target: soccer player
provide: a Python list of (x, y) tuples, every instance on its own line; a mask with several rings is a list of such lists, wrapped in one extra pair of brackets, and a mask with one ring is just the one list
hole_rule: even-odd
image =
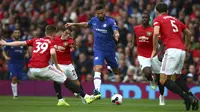
[[(32, 56), (29, 65), (30, 70), (31, 74), (30, 76), (31, 78), (40, 79), (47, 79), (60, 83), (64, 83), (65, 87), (72, 91), (80, 94), (85, 100), (85, 102), (89, 104), (99, 98), (100, 98), (100, 95), (92, 96), (94, 95), (88, 95), (83, 92), (80, 88), (79, 86), (75, 85), (72, 81), (67, 78), (58, 65), (56, 57), (56, 51), (54, 47), (54, 44), (52, 40), (54, 37), (56, 33), (56, 27), (51, 25), (48, 25), (45, 29), (45, 35), (47, 35), (43, 38), (35, 38), (30, 40), (24, 41), (7, 42), (3, 40), (0, 41), (0, 45), (11, 46), (31, 46), (33, 47)], [(56, 68), (52, 67), (54, 66), (49, 65), (50, 56)]]
[[(15, 47), (5, 46), (3, 50), (3, 55), (8, 62), (8, 68), (10, 72), (11, 84), (12, 91), (13, 95), (13, 99), (17, 99), (18, 94), (17, 90), (17, 86), (20, 82), (19, 81), (21, 80), (24, 67), (25, 53), (26, 55), (27, 51), (26, 47), (22, 46)], [(8, 40), (7, 41), (7, 42), (22, 41), (20, 37), (21, 35), (21, 34), (20, 30), (16, 29), (13, 31), (12, 38)]]
[(98, 4), (97, 6), (96, 4), (95, 10), (96, 16), (92, 18), (89, 22), (73, 23), (66, 23), (65, 27), (75, 26), (86, 27), (90, 27), (94, 34), (94, 60), (93, 62), (95, 67), (94, 68), (95, 73), (94, 76), (94, 87), (95, 87), (94, 91), (93, 91), (95, 95), (100, 94), (101, 78), (101, 74), (104, 63), (104, 61), (105, 59), (107, 63), (112, 69), (115, 74), (115, 75), (119, 75), (118, 65), (116, 56), (115, 51), (116, 46), (114, 42), (119, 40), (119, 34), (117, 25), (115, 21), (115, 20), (108, 16), (105, 16), (105, 12), (104, 5), (100, 4)]
[[(165, 47), (165, 53), (163, 58), (160, 73), (161, 71), (160, 78), (160, 83), (168, 88), (168, 89), (177, 94), (184, 99), (186, 108), (186, 110), (190, 110), (191, 104), (193, 110), (197, 110), (198, 108), (198, 102), (197, 100), (192, 93), (188, 91), (183, 91), (185, 90), (183, 86), (178, 85), (178, 84), (171, 80), (171, 76), (175, 74), (177, 75), (180, 74), (183, 66), (186, 52), (185, 53), (185, 48), (188, 49), (189, 47), (189, 41), (191, 36), (191, 32), (189, 30), (185, 25), (175, 18), (167, 14), (168, 12), (168, 8), (167, 4), (163, 3), (160, 3), (156, 5), (156, 12), (157, 16), (154, 20), (154, 24), (153, 45), (153, 49), (151, 57), (152, 59), (156, 53), (156, 51), (158, 44), (158, 36), (161, 35), (161, 39)], [(182, 32), (184, 32), (186, 40), (184, 45), (183, 41), (182, 40)]]
[[(73, 81), (74, 83), (80, 87), (81, 87), (81, 88), (83, 92), (83, 89), (79, 81), (74, 66), (72, 64), (72, 59), (70, 49), (76, 49), (76, 46), (74, 41), (71, 37), (71, 29), (69, 28), (63, 32), (61, 36), (57, 36), (54, 41), (56, 46), (54, 47), (60, 48), (64, 48), (63, 50), (57, 49), (56, 51), (58, 63), (59, 66), (69, 79)], [(66, 102), (64, 100), (61, 94), (61, 85), (59, 83), (55, 82), (54, 83), (54, 88), (56, 92), (58, 100), (57, 106), (61, 106), (63, 105), (68, 106), (70, 105)], [(83, 99), (82, 97), (80, 98)], [(81, 100), (83, 101), (85, 100)]]
[[(159, 77), (160, 71), (161, 62), (159, 61), (157, 56), (154, 57), (152, 61), (151, 60), (151, 55), (153, 48), (153, 27), (149, 25), (150, 18), (149, 14), (145, 12), (144, 12), (142, 16), (142, 24), (138, 26), (134, 27), (134, 33), (137, 44), (138, 54), (138, 60), (142, 70), (144, 74), (148, 81), (150, 81), (150, 86), (151, 84), (152, 89), (156, 89), (156, 84), (154, 79), (152, 75), (152, 71), (154, 73)], [(158, 82), (159, 89), (160, 93), (159, 100), (159, 105), (165, 105), (164, 96), (164, 86), (159, 83), (159, 80)], [(133, 42), (132, 44), (134, 44)]]

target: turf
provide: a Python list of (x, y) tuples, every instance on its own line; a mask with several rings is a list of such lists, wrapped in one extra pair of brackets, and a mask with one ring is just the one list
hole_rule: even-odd
[(57, 102), (56, 97), (20, 97), (16, 100), (13, 100), (11, 96), (0, 96), (0, 112), (183, 112), (184, 108), (183, 101), (179, 100), (167, 100), (166, 102), (167, 106), (159, 106), (158, 104), (158, 100), (141, 100), (129, 99), (125, 99), (122, 105), (117, 106), (112, 104), (109, 99), (102, 99), (92, 103), (93, 104), (82, 104), (80, 99), (76, 98), (66, 98), (68, 103), (72, 106), (68, 107), (57, 107), (56, 104)]

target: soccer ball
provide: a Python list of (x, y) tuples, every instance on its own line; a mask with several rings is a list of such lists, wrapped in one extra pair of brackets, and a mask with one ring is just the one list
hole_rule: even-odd
[(116, 94), (111, 97), (111, 102), (116, 105), (118, 105), (122, 104), (123, 100), (123, 98), (120, 94)]

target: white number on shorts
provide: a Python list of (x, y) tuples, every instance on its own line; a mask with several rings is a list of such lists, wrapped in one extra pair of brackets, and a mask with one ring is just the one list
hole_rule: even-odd
[[(36, 46), (36, 50), (33, 51), (35, 53), (37, 53), (38, 51), (39, 53), (44, 53), (47, 49), (48, 48), (48, 44), (47, 43), (36, 42), (37, 46)], [(39, 52), (40, 51), (40, 52)]]
[(173, 32), (178, 32), (178, 28), (175, 24), (175, 21), (174, 20), (170, 20), (171, 24), (173, 28)]

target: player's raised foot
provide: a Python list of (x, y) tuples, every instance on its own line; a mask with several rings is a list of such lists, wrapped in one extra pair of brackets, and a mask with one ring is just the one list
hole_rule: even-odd
[(101, 95), (99, 91), (96, 89), (94, 89), (93, 92), (94, 95), (100, 95), (100, 97), (98, 99), (100, 100), (101, 99)]
[(164, 104), (165, 106), (165, 99), (163, 95), (160, 95), (159, 98), (159, 105), (163, 106)]
[(13, 99), (18, 99), (18, 96), (13, 96)]
[(192, 97), (196, 100), (192, 103), (192, 110), (198, 110), (199, 106), (199, 101), (197, 97), (195, 96)]
[(151, 88), (155, 90), (156, 88), (156, 82), (153, 76), (152, 75), (152, 79), (154, 80), (150, 81), (150, 84)]
[(96, 95), (88, 95), (86, 94), (84, 98), (86, 104), (89, 104), (100, 98), (102, 96), (100, 94)]
[(59, 99), (57, 105), (58, 106), (71, 106), (63, 99)]

